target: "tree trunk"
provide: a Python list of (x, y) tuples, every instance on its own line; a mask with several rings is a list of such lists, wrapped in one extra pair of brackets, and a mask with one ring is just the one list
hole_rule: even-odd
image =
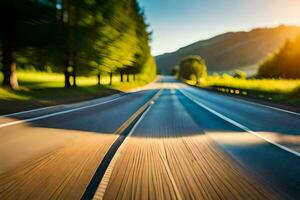
[(77, 86), (76, 79), (76, 71), (74, 71), (73, 74), (73, 87), (76, 87)]
[(70, 25), (70, 4), (68, 4), (68, 0), (64, 2), (66, 6), (64, 11), (63, 12), (63, 16), (65, 12), (69, 15), (68, 16), (66, 23), (64, 20), (64, 16), (62, 19), (63, 19), (62, 23), (66, 31), (67, 36), (66, 40), (65, 59), (66, 63), (65, 64), (65, 88), (67, 88), (71, 87), (71, 85), (70, 78), (73, 73), (71, 74), (70, 70), (69, 72), (69, 68), (71, 65), (71, 61), (73, 61), (72, 56), (73, 56), (72, 49), (72, 31)]
[[(6, 86), (11, 88), (12, 89), (18, 89), (19, 87), (16, 72), (16, 64), (14, 54), (14, 52), (16, 48), (16, 16), (17, 14), (15, 9), (12, 5), (5, 10), (1, 8), (0, 11), (1, 23), (0, 32), (2, 47), (2, 70), (4, 78), (3, 81), (3, 86)], [(8, 12), (10, 15), (7, 19), (6, 15)]]
[(101, 76), (99, 72), (97, 75), (97, 81), (98, 85), (101, 85)]
[(112, 77), (113, 79), (112, 75), (113, 75), (111, 71), (110, 73), (110, 87), (112, 84)]
[(131, 81), (129, 80), (130, 76), (129, 78), (129, 73), (127, 73), (127, 82)]
[(71, 87), (70, 77), (70, 73), (67, 71), (65, 71), (65, 88), (67, 88)]
[(3, 81), (3, 86), (7, 86), (11, 88), (12, 89), (19, 89), (19, 87), (16, 72), (16, 64), (15, 59), (13, 53), (13, 48), (14, 47), (10, 46), (9, 41), (4, 41), (2, 47), (2, 55), (3, 59), (2, 59), (4, 80)]
[(71, 85), (70, 78), (71, 74), (68, 70), (69, 65), (69, 61), (67, 61), (65, 67), (65, 73), (64, 71), (65, 79), (65, 87), (67, 88), (71, 87)]
[(76, 77), (77, 73), (76, 75), (77, 71), (77, 55), (75, 51), (73, 54), (73, 73), (72, 71), (73, 79), (73, 87), (76, 87), (77, 85), (76, 81)]
[(135, 82), (136, 78), (135, 73), (133, 73), (133, 79)]
[(120, 70), (120, 81), (123, 82), (123, 72), (124, 71)]

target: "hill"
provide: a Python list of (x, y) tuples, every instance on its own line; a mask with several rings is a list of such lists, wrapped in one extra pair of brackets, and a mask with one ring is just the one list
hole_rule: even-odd
[(205, 59), (209, 72), (214, 72), (232, 70), (244, 66), (255, 65), (269, 54), (273, 52), (277, 49), (288, 39), (292, 39), (299, 35), (300, 35), (300, 26), (280, 26), (273, 28), (259, 28), (246, 32), (230, 32), (219, 35), (209, 39), (197, 42), (182, 48), (174, 52), (156, 56), (156, 61), (159, 72), (163, 74), (170, 74), (173, 67), (179, 63), (181, 59), (189, 55), (199, 55)]

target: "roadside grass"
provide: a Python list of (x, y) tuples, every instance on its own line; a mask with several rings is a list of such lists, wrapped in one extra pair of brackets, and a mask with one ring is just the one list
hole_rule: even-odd
[[(25, 87), (33, 89), (42, 88), (63, 88), (64, 86), (64, 75), (59, 73), (34, 72), (28, 71), (18, 71), (17, 73), (18, 79), (20, 86), (24, 88)], [(78, 76), (76, 80), (77, 80), (77, 84), (79, 87), (86, 86), (93, 86), (97, 85), (97, 80), (96, 76)], [(102, 85), (106, 85), (108, 88), (109, 80), (109, 76), (104, 74), (101, 78), (101, 83)], [(119, 80), (119, 76), (115, 75), (114, 77), (113, 75), (113, 84), (118, 84), (122, 83)], [(0, 81), (2, 82), (3, 78), (3, 74), (0, 74)], [(132, 80), (129, 84), (133, 84)], [(132, 79), (132, 77), (129, 78)]]
[[(20, 90), (15, 91), (4, 87), (0, 87), (0, 113), (14, 112), (21, 110), (44, 106), (75, 102), (79, 101), (92, 99), (127, 91), (127, 90), (142, 86), (148, 83), (147, 77), (144, 75), (136, 75), (136, 81), (132, 81), (134, 77), (130, 76), (130, 82), (124, 82), (120, 82), (120, 77), (116, 75), (113, 78), (113, 84), (109, 86), (109, 78), (106, 74), (101, 77), (101, 86), (97, 85), (97, 77), (95, 76), (85, 77), (81, 76), (77, 78), (77, 83), (78, 87), (64, 88), (64, 78), (63, 74), (54, 73), (38, 72), (19, 71), (17, 73), (20, 86)], [(2, 82), (3, 78), (2, 74), (0, 72), (0, 82)], [(126, 81), (126, 77), (124, 75), (124, 80)]]
[(284, 94), (288, 94), (292, 92), (297, 88), (300, 87), (300, 80), (296, 80), (276, 79), (240, 79), (228, 77), (228, 78), (210, 76), (206, 78), (206, 80), (202, 82), (203, 87), (204, 86), (222, 86), (235, 88), (248, 90), (252, 90), (264, 92), (279, 93)]
[[(228, 93), (233, 93), (229, 90), (226, 90), (221, 87), (237, 89), (238, 95), (242, 95), (241, 91), (245, 91), (243, 97), (255, 98), (257, 99), (270, 101), (276, 103), (296, 106), (300, 106), (300, 79), (293, 80), (281, 79), (239, 79), (231, 77), (212, 76), (208, 76), (208, 77), (200, 81), (199, 86), (205, 88), (222, 88), (218, 91)], [(195, 85), (195, 81), (186, 81), (188, 84)]]

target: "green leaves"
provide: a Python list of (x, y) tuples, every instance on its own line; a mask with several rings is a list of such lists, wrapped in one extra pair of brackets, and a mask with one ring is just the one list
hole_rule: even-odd
[(187, 80), (192, 80), (196, 81), (197, 84), (201, 78), (205, 78), (207, 75), (205, 60), (203, 59), (199, 56), (189, 56), (181, 61), (180, 63), (179, 74), (180, 77)]
[(260, 78), (278, 78), (295, 79), (300, 78), (300, 44), (300, 36), (293, 41), (286, 41), (286, 43), (276, 52), (266, 58), (260, 65), (257, 76)]
[(6, 32), (10, 40), (4, 40), (15, 48), (13, 50), (20, 59), (16, 59), (17, 65), (22, 65), (22, 69), (28, 66), (41, 70), (50, 68), (56, 72), (66, 72), (68, 67), (73, 67), (72, 72), (76, 72), (77, 75), (88, 75), (98, 73), (102, 71), (111, 72), (116, 72), (120, 69), (124, 69), (126, 73), (141, 72), (143, 68), (148, 68), (155, 73), (155, 66), (154, 62), (149, 62), (152, 58), (149, 45), (149, 35), (142, 12), (136, 0), (42, 0), (24, 0), (20, 1), (14, 0), (3, 0), (0, 4), (2, 11), (6, 10), (10, 11), (11, 16), (2, 16), (2, 21), (9, 25), (1, 28), (1, 32)]

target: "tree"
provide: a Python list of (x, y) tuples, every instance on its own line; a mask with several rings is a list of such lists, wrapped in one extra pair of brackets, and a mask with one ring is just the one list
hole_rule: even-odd
[(55, 5), (52, 1), (24, 0), (20, 1), (14, 0), (0, 0), (0, 30), (1, 34), (0, 41), (1, 39), (2, 62), (2, 71), (4, 76), (3, 85), (15, 89), (19, 89), (16, 72), (16, 52), (21, 49), (31, 46), (40, 47), (52, 42), (51, 32), (52, 34), (53, 23), (56, 18)]
[(89, 63), (92, 63), (94, 56), (98, 53), (96, 49), (92, 48), (95, 40), (98, 36), (98, 30), (100, 23), (97, 16), (101, 14), (102, 8), (102, 1), (93, 1), (71, 0), (62, 0), (59, 7), (58, 11), (60, 20), (58, 22), (58, 28), (60, 28), (62, 33), (63, 39), (58, 48), (63, 56), (63, 62), (64, 64), (63, 71), (65, 75), (65, 87), (71, 87), (70, 77), (73, 77), (73, 86), (76, 86), (76, 76), (80, 73), (86, 73), (94, 67)]
[(178, 76), (179, 72), (179, 66), (175, 65), (177, 66), (174, 66), (171, 72), (171, 75), (174, 76)]
[(239, 70), (235, 70), (234, 73), (233, 77), (235, 78), (242, 79), (246, 79), (247, 77), (247, 73), (243, 71)]
[[(149, 78), (154, 78), (155, 74), (155, 62), (152, 62), (153, 58), (150, 52), (149, 40), (151, 35), (147, 29), (148, 25), (145, 22), (143, 11), (139, 6), (136, 0), (88, 0), (84, 1), (80, 0), (2, 0), (0, 2), (1, 20), (1, 39), (0, 43), (2, 48), (1, 52), (3, 65), (4, 83), (12, 88), (17, 88), (16, 75), (16, 62), (19, 67), (26, 68), (26, 65), (41, 70), (48, 70), (65, 74), (65, 87), (76, 86), (76, 76), (81, 75), (97, 75), (98, 81), (100, 85), (100, 74), (104, 72), (111, 75), (120, 72), (123, 80), (123, 73), (132, 74), (134, 78), (136, 73), (149, 73)], [(71, 83), (71, 77), (73, 77), (73, 83)], [(8, 20), (6, 16), (11, 16)]]
[(186, 80), (195, 80), (196, 82), (196, 84), (198, 84), (200, 79), (206, 77), (207, 75), (205, 60), (203, 59), (199, 56), (189, 56), (181, 61), (180, 64), (179, 73), (179, 77)]
[(257, 76), (259, 78), (284, 78), (293, 79), (300, 78), (300, 36), (293, 41), (286, 41), (284, 45), (276, 52), (267, 57), (260, 65)]

